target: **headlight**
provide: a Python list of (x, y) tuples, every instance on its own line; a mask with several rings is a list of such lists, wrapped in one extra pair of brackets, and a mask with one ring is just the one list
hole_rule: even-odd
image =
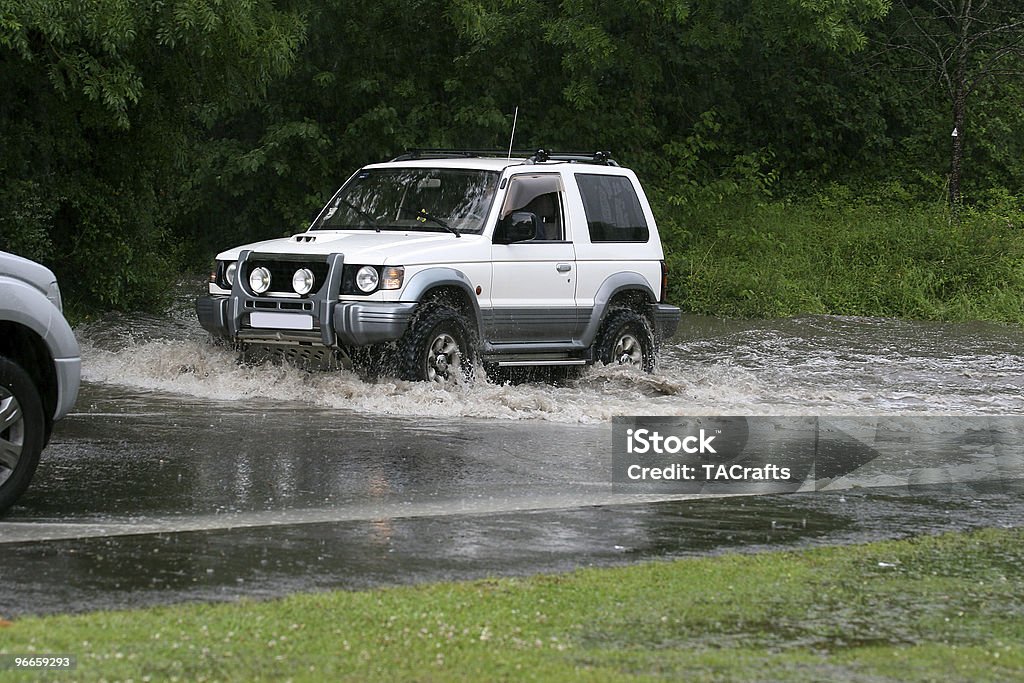
[(358, 270), (356, 277), (356, 285), (362, 292), (367, 293), (374, 291), (377, 287), (380, 279), (376, 268), (372, 266), (364, 266)]
[(225, 278), (227, 282), (230, 286), (234, 286), (235, 277), (237, 269), (237, 262), (230, 262), (225, 269)]
[(292, 280), (292, 286), (294, 291), (301, 295), (306, 295), (313, 289), (315, 282), (314, 275), (310, 269), (306, 268), (301, 268), (294, 273)]
[(271, 276), (270, 271), (266, 268), (261, 266), (252, 270), (249, 277), (249, 282), (250, 286), (255, 293), (260, 294), (265, 292), (269, 289), (271, 282)]
[(401, 289), (404, 279), (404, 267), (398, 266), (386, 266), (383, 270), (383, 274), (381, 288), (387, 290)]

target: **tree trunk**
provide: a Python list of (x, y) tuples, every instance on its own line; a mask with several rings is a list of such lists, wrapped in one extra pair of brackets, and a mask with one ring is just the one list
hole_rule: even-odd
[(949, 184), (949, 201), (954, 213), (959, 209), (962, 200), (961, 189), (962, 165), (965, 134), (964, 126), (966, 110), (967, 89), (966, 64), (967, 58), (966, 51), (962, 44), (959, 57), (953, 77), (953, 115), (954, 133), (952, 139), (951, 166)]
[(966, 101), (965, 93), (958, 87), (954, 98), (953, 117), (955, 135), (952, 140), (951, 167), (949, 185), (949, 201), (952, 207), (957, 208), (961, 202), (961, 185), (964, 136), (964, 124)]

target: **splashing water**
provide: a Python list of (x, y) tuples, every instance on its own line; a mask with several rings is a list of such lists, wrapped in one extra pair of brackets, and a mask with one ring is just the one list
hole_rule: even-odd
[(687, 315), (676, 338), (664, 344), (658, 370), (651, 375), (623, 366), (592, 367), (568, 382), (497, 385), (479, 377), (473, 385), (446, 389), (384, 377), (370, 382), (351, 371), (311, 372), (287, 365), (241, 365), (235, 352), (210, 342), (189, 311), (182, 310), (165, 317), (112, 315), (76, 330), (83, 347), (83, 369), (86, 382), (121, 385), (206, 399), (301, 403), (364, 414), (503, 419), (538, 419), (557, 422), (598, 423), (617, 415), (776, 414), (1010, 414), (1024, 412), (1024, 334), (1020, 329), (981, 324), (947, 324), (820, 316), (774, 321), (731, 321)]

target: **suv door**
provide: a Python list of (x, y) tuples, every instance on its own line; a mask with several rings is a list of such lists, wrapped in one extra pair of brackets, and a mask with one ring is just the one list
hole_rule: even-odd
[[(577, 327), (575, 255), (574, 245), (569, 238), (565, 216), (565, 190), (559, 173), (531, 173), (511, 176), (495, 232), (492, 253), (491, 311), (485, 314), (485, 330), (490, 341), (500, 343), (529, 342), (570, 342)], [(521, 219), (526, 213), (537, 217), (537, 229), (532, 238), (506, 244), (500, 243), (509, 237), (509, 222), (514, 214)]]

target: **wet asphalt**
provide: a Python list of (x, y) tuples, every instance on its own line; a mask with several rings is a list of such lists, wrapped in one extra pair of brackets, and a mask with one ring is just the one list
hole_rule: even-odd
[(611, 425), (570, 425), (536, 421), (404, 418), (265, 401), (213, 401), (87, 383), (74, 413), (59, 425), (29, 491), (0, 524), (0, 617), (75, 612), (180, 602), (267, 598), (303, 591), (548, 572), (736, 550), (749, 551), (846, 543), (985, 526), (1017, 526), (1024, 523), (1024, 482), (1015, 476), (976, 481), (941, 480), (926, 486), (891, 485), (876, 478), (870, 486), (779, 495), (724, 497), (621, 493), (611, 484)]

